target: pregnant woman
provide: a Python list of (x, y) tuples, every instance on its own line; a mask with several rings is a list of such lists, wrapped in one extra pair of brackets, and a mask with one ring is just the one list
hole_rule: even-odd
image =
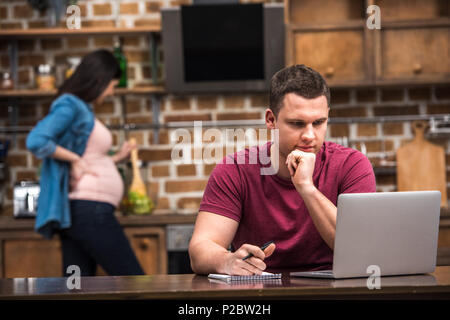
[(112, 54), (106, 50), (97, 50), (85, 56), (73, 74), (62, 84), (47, 116), (36, 125), (27, 137), (27, 148), (39, 158), (43, 159), (41, 172), (40, 191), (35, 229), (45, 237), (50, 238), (56, 233), (60, 235), (63, 257), (63, 275), (69, 265), (79, 266), (82, 276), (94, 276), (98, 264), (110, 275), (140, 275), (144, 273), (114, 213), (122, 197), (124, 189), (123, 182), (115, 164), (127, 158), (134, 147), (126, 142), (114, 156), (107, 155), (113, 143), (111, 133), (95, 116), (91, 104), (101, 104), (107, 97), (112, 95), (121, 73), (118, 63)]

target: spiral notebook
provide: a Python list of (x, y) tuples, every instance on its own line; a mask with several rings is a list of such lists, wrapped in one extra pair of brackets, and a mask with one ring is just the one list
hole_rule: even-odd
[(208, 276), (209, 278), (221, 280), (226, 282), (243, 281), (258, 281), (272, 279), (281, 279), (282, 274), (280, 273), (272, 273), (264, 272), (260, 275), (256, 275), (242, 276), (236, 275), (214, 274), (209, 274)]

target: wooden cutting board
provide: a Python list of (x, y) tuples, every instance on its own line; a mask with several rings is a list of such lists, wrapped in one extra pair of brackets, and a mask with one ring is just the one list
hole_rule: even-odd
[(427, 141), (424, 137), (424, 133), (427, 126), (427, 122), (421, 121), (412, 122), (412, 126), (415, 136), (413, 141), (401, 147), (397, 151), (397, 185), (398, 191), (408, 191), (439, 190), (441, 193), (441, 207), (448, 207), (446, 183), (446, 175), (445, 152), (443, 148)]

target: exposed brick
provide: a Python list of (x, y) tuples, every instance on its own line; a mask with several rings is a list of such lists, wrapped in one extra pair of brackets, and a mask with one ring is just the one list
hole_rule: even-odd
[(29, 84), (30, 80), (31, 80), (30, 73), (28, 69), (24, 70), (20, 70), (18, 73), (18, 80), (19, 84)]
[(199, 95), (197, 98), (197, 107), (199, 110), (210, 109), (216, 109), (217, 107), (217, 96), (211, 95)]
[(127, 99), (126, 104), (126, 110), (128, 114), (136, 113), (140, 113), (141, 111), (141, 100), (139, 99), (135, 100)]
[(19, 65), (26, 65), (37, 66), (41, 64), (45, 64), (46, 61), (44, 56), (42, 55), (32, 54), (28, 54), (26, 55), (19, 55)]
[(27, 154), (19, 154), (9, 153), (6, 159), (9, 166), (20, 167), (26, 167), (27, 165)]
[(138, 36), (128, 36), (123, 38), (123, 46), (126, 47), (138, 47), (140, 44), (140, 39), (142, 39)]
[(37, 176), (36, 171), (32, 170), (18, 170), (16, 173), (16, 182), (24, 180), (35, 181), (37, 181)]
[(8, 17), (8, 12), (7, 7), (2, 6), (1, 8), (0, 6), (0, 19), (7, 19)]
[(48, 27), (46, 22), (40, 21), (28, 21), (28, 28), (32, 29), (35, 28), (44, 28)]
[(383, 89), (381, 92), (382, 101), (402, 101), (404, 96), (403, 89)]
[(139, 158), (144, 161), (160, 161), (171, 160), (171, 157), (172, 149), (140, 149), (139, 152)]
[(382, 127), (383, 129), (383, 134), (386, 135), (403, 135), (404, 133), (403, 124), (401, 123), (395, 123), (391, 122), (389, 123), (384, 123)]
[(126, 120), (126, 124), (127, 123), (145, 124), (152, 123), (152, 117), (151, 115), (145, 116), (147, 115), (142, 115), (140, 116), (128, 116)]
[(106, 4), (93, 4), (92, 9), (93, 7), (93, 14), (96, 15), (111, 15), (112, 10), (111, 9), (111, 5), (108, 3), (104, 3)]
[(129, 133), (128, 139), (134, 138), (136, 142), (137, 146), (138, 149), (142, 147), (139, 146), (142, 146), (144, 143), (144, 135), (142, 131), (133, 131)]
[(204, 167), (204, 175), (205, 175), (209, 176), (214, 168), (215, 168), (216, 164), (205, 164)]
[(335, 108), (331, 107), (330, 110), (329, 116), (332, 117), (365, 117), (367, 114), (366, 108), (362, 107), (341, 108)]
[(206, 188), (207, 180), (191, 180), (181, 181), (177, 180), (175, 181), (167, 181), (165, 187), (166, 192), (169, 193), (187, 192), (196, 191), (202, 191)]
[(418, 87), (416, 88), (410, 88), (409, 91), (409, 96), (410, 100), (429, 100), (431, 95), (431, 91), (429, 87)]
[(18, 49), (20, 54), (21, 52), (22, 51), (30, 51), (35, 50), (35, 45), (36, 41), (32, 39), (20, 39), (22, 40), (18, 40)]
[(331, 105), (335, 104), (344, 103), (348, 103), (350, 99), (350, 91), (345, 89), (331, 89), (330, 93), (331, 99)]
[[(159, 145), (164, 144), (169, 144), (169, 135), (167, 130), (159, 130), (159, 139), (158, 143)], [(153, 143), (153, 137), (154, 133), (152, 130), (149, 134), (149, 138), (148, 142), (151, 146)]]
[(113, 20), (89, 20), (82, 23), (83, 27), (114, 27), (115, 25), (115, 21)]
[(187, 97), (176, 97), (172, 99), (171, 98), (171, 102), (172, 110), (188, 110), (191, 108), (190, 105), (190, 99)]
[(146, 5), (146, 12), (149, 13), (156, 13), (160, 11), (160, 9), (162, 6), (163, 5), (162, 2), (147, 2)]
[(356, 97), (357, 101), (362, 102), (375, 102), (376, 100), (376, 90), (374, 89), (360, 89), (356, 91)]
[(345, 124), (330, 124), (329, 127), (330, 136), (333, 137), (340, 137), (349, 136), (349, 125)]
[(134, 21), (134, 25), (137, 27), (148, 26), (152, 26), (159, 25), (161, 24), (160, 20), (156, 19), (137, 19)]
[(157, 166), (153, 166), (151, 170), (153, 178), (154, 177), (166, 177), (170, 176), (169, 167), (168, 165), (159, 165)]
[(149, 51), (125, 51), (125, 53), (124, 53), (126, 57), (128, 62), (148, 62), (149, 60)]
[(415, 115), (419, 114), (419, 107), (417, 106), (378, 106), (373, 108), (373, 112), (375, 116), (385, 116), (404, 115)]
[(121, 3), (120, 6), (120, 14), (138, 14), (139, 12), (138, 3)]
[(232, 95), (226, 95), (228, 96), (224, 96), (224, 100), (225, 108), (229, 108), (231, 109), (238, 108), (238, 109), (244, 107), (244, 97), (242, 96), (236, 95), (238, 96)]
[(5, 22), (7, 23), (4, 22), (0, 23), (0, 29), (22, 29), (22, 23), (18, 22), (9, 22), (11, 23)]
[(252, 107), (260, 107), (269, 108), (269, 95), (267, 94), (252, 94), (250, 97), (250, 103)]
[(377, 124), (375, 123), (364, 123), (362, 124), (358, 124), (357, 127), (357, 132), (358, 136), (376, 136), (377, 134)]
[(396, 175), (380, 175), (376, 177), (376, 184), (379, 185), (395, 185), (396, 183)]
[(49, 39), (41, 39), (41, 48), (44, 50), (57, 50), (62, 48), (62, 40), (60, 39), (55, 38), (51, 38)]
[(445, 85), (447, 86), (437, 86), (435, 89), (435, 94), (437, 99), (450, 99), (450, 85)]
[(259, 112), (247, 112), (245, 113), (221, 113), (217, 114), (217, 120), (262, 120), (263, 118)]
[(170, 122), (189, 121), (210, 121), (211, 119), (211, 115), (209, 114), (186, 114), (184, 115), (168, 115), (164, 117), (164, 122), (166, 123)]
[(177, 175), (180, 176), (195, 176), (196, 174), (196, 166), (192, 164), (188, 164), (186, 165), (181, 165), (177, 166)]
[(109, 47), (109, 48), (113, 46), (113, 38), (108, 36), (95, 36), (97, 37), (93, 37), (95, 47)]
[(88, 45), (88, 38), (80, 37), (69, 37), (65, 40), (67, 41), (67, 46), (69, 49), (86, 48)]
[(163, 210), (170, 209), (169, 199), (166, 197), (159, 197), (156, 201), (155, 211), (158, 210)]
[(180, 198), (177, 202), (177, 207), (183, 209), (189, 209), (198, 210), (199, 207), (202, 200), (202, 198), (196, 198), (190, 197), (188, 198)]
[(450, 104), (448, 103), (444, 104), (432, 104), (428, 105), (427, 109), (427, 113), (430, 114), (450, 114)]
[(110, 114), (114, 113), (114, 103), (110, 101), (106, 102), (106, 100), (104, 103), (100, 104), (95, 104), (94, 107), (94, 112), (100, 114)]
[(389, 140), (384, 141), (384, 147), (383, 145), (383, 141), (379, 140), (381, 141), (366, 141), (365, 143), (367, 151), (368, 152), (380, 152), (393, 151), (393, 141)]
[(32, 7), (30, 5), (26, 4), (27, 5), (18, 5), (13, 7), (13, 17), (17, 19), (18, 18), (29, 18), (33, 17), (34, 12)]

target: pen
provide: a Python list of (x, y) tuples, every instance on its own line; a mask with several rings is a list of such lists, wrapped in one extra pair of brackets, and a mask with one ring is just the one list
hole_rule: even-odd
[[(274, 241), (270, 241), (266, 243), (261, 246), (260, 249), (263, 250), (267, 248), (270, 244), (274, 243)], [(241, 260), (245, 260), (250, 258), (254, 255), (251, 253), (249, 254)]]

